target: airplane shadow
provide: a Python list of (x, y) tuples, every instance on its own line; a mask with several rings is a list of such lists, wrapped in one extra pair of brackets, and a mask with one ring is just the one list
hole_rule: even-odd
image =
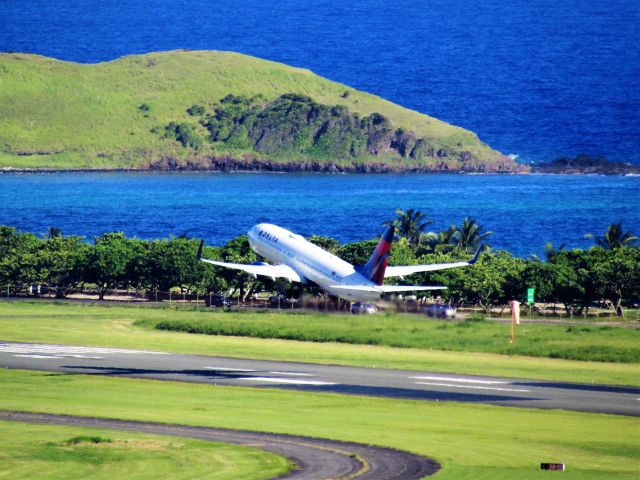
[(582, 391), (629, 394), (636, 395), (640, 395), (640, 388), (619, 386), (597, 385), (551, 382), (542, 382), (534, 381), (524, 382), (513, 382), (512, 385), (546, 388), (551, 388)]
[[(518, 402), (538, 400), (534, 397), (518, 397), (505, 395), (477, 394), (458, 392), (447, 392), (408, 388), (369, 386), (338, 384), (332, 385), (275, 384), (253, 386), (257, 388), (272, 388), (305, 391), (321, 392), (404, 399), (488, 403), (495, 402)], [(83, 366), (64, 366), (65, 369), (82, 370), (81, 374), (149, 378), (161, 380), (181, 381), (175, 377), (182, 377), (182, 381), (205, 383), (212, 383), (217, 380), (224, 381), (231, 381), (252, 376), (271, 375), (268, 371), (236, 372), (215, 371), (203, 369), (189, 369), (177, 370)]]

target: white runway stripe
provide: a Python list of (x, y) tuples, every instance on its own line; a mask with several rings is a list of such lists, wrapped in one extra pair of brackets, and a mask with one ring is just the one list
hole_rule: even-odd
[(435, 381), (452, 382), (465, 383), (488, 384), (510, 384), (506, 381), (488, 380), (467, 378), (453, 377), (431, 376), (414, 376), (410, 379), (425, 380)]
[(14, 354), (14, 357), (26, 358), (47, 359), (59, 359), (64, 357), (50, 355), (28, 354), (27, 354)]
[(70, 358), (87, 359), (98, 360), (103, 359), (106, 357), (95, 356), (83, 355), (75, 354), (73, 355), (61, 355), (61, 357), (66, 358)]
[(252, 369), (235, 368), (217, 367), (203, 367), (208, 370), (226, 372), (224, 371), (233, 372), (255, 372), (258, 370)]
[(162, 352), (156, 352), (124, 349), (97, 347), (87, 347), (60, 345), (34, 344), (22, 344), (0, 343), (0, 352), (19, 354), (32, 354), (67, 355), (67, 356), (76, 354), (80, 355), (85, 354), (111, 354), (115, 353), (134, 354), (152, 354), (163, 355), (168, 353)]
[(309, 380), (292, 379), (271, 377), (242, 377), (237, 379), (240, 380), (254, 382), (274, 383), (281, 384), (311, 385), (323, 386), (321, 385), (337, 385), (336, 383), (319, 381)]
[(302, 376), (306, 377), (313, 376), (313, 375), (308, 373), (292, 372), (275, 371), (271, 371), (268, 373), (275, 375), (295, 376)]
[(522, 389), (499, 387), (494, 387), (471, 385), (461, 385), (433, 382), (415, 382), (415, 384), (423, 385), (436, 386), (446, 387), (453, 388), (470, 389), (487, 390), (497, 391), (516, 392), (529, 392), (531, 391), (526, 389)]

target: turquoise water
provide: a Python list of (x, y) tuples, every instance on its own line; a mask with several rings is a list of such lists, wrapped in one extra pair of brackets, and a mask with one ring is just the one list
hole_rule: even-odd
[(107, 231), (122, 230), (128, 235), (147, 239), (186, 234), (191, 237), (204, 238), (209, 244), (218, 245), (246, 232), (253, 224), (264, 221), (275, 223), (306, 236), (316, 234), (335, 237), (344, 242), (374, 238), (381, 234), (383, 222), (393, 217), (397, 208), (427, 211), (433, 220), (432, 230), (441, 230), (453, 223), (460, 224), (465, 216), (471, 216), (492, 232), (490, 244), (521, 256), (543, 253), (546, 241), (573, 247), (589, 247), (593, 242), (583, 236), (588, 233), (601, 234), (610, 223), (622, 220), (625, 228), (640, 234), (640, 177), (524, 175), (384, 175), (165, 173), (57, 173), (53, 174), (0, 174), (0, 224), (15, 226), (22, 230), (43, 234), (49, 226), (61, 227), (64, 233), (90, 237)]

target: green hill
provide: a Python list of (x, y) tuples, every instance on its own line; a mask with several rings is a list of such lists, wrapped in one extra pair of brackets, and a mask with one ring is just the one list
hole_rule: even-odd
[(85, 169), (103, 168), (321, 170), (372, 171), (418, 170), (508, 171), (520, 169), (513, 161), (483, 144), (474, 133), (318, 76), (309, 71), (230, 52), (202, 51), (174, 51), (129, 56), (100, 64), (79, 64), (28, 54), (0, 54), (0, 168)]

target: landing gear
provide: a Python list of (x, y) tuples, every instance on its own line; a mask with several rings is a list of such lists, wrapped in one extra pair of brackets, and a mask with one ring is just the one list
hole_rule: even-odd
[(352, 314), (372, 314), (377, 313), (378, 309), (376, 305), (371, 303), (366, 303), (356, 302), (351, 304), (350, 310)]

